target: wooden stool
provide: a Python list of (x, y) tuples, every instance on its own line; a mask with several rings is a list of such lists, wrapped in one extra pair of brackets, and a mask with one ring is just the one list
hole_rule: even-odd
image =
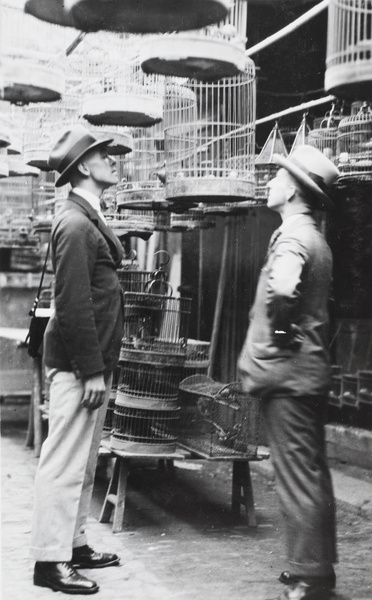
[(255, 527), (257, 526), (254, 502), (253, 490), (250, 473), (249, 461), (243, 461), (233, 460), (233, 467), (232, 490), (232, 499), (231, 508), (234, 520), (238, 522), (240, 514), (240, 508), (242, 504), (244, 507), (248, 527)]
[(109, 523), (113, 511), (113, 525), (112, 530), (114, 534), (122, 531), (123, 525), (125, 507), (127, 482), (129, 471), (129, 460), (122, 457), (116, 457), (113, 473), (108, 488), (98, 522)]

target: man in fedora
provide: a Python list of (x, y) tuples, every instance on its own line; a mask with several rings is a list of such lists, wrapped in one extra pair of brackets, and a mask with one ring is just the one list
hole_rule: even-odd
[(279, 600), (328, 600), (335, 585), (333, 565), (336, 561), (334, 498), (330, 473), (327, 465), (324, 436), (324, 425), (330, 377), (330, 366), (328, 328), (328, 301), (330, 293), (332, 266), (331, 251), (317, 227), (313, 214), (315, 209), (331, 208), (330, 188), (339, 175), (335, 165), (318, 150), (309, 146), (300, 146), (288, 157), (274, 154), (274, 161), (280, 168), (275, 178), (268, 183), (269, 192), (267, 206), (281, 216), (282, 224), (273, 234), (259, 280), (253, 305), (250, 312), (250, 324), (238, 364), (241, 379), (246, 392), (261, 398), (266, 433), (271, 452), (286, 537), (288, 569), (278, 579), (286, 585)]
[(60, 174), (55, 187), (71, 183), (72, 190), (54, 219), (51, 237), (52, 262), (55, 275), (55, 308), (46, 330), (44, 341), (44, 352), (46, 372), (50, 385), (49, 434), (43, 445), (36, 476), (31, 551), (36, 562), (34, 572), (34, 584), (70, 594), (92, 594), (100, 589), (95, 582), (81, 575), (75, 568), (101, 568), (120, 564), (118, 555), (95, 552), (88, 544), (85, 530), (93, 487), (97, 457), (111, 385), (112, 373), (118, 362), (123, 326), (122, 294), (116, 272), (123, 257), (122, 245), (107, 225), (100, 210), (100, 196), (105, 189), (117, 183), (116, 163), (108, 153), (109, 139), (98, 139), (82, 126), (77, 125), (64, 132), (50, 151), (49, 166)]

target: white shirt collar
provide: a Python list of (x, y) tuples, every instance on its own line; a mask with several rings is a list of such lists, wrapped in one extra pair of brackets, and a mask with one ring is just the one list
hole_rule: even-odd
[(279, 228), (281, 232), (285, 231), (286, 229), (292, 226), (292, 224), (307, 213), (298, 213), (291, 215), (284, 220)]
[(101, 209), (99, 197), (89, 191), (79, 187), (72, 188), (72, 192), (80, 196), (87, 201), (98, 214), (105, 223), (105, 219)]

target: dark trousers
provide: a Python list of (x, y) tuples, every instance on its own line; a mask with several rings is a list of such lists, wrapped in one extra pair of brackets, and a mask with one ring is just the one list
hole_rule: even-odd
[(335, 534), (335, 510), (332, 483), (329, 469), (327, 464), (324, 433), (324, 427), (326, 407), (326, 398), (317, 396), (268, 398), (263, 401), (263, 415), (274, 468), (277, 492), (280, 500), (286, 534), (287, 554), (290, 572), (295, 575), (310, 576), (322, 576), (332, 572), (332, 564), (337, 561)]

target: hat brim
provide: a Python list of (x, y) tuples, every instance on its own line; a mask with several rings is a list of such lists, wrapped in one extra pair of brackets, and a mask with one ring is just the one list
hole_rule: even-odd
[(334, 203), (324, 191), (299, 167), (292, 162), (289, 157), (285, 157), (278, 154), (273, 154), (272, 161), (279, 166), (284, 168), (312, 193), (324, 208), (330, 209), (334, 207)]
[(85, 154), (91, 150), (100, 146), (105, 145), (105, 146), (109, 144), (113, 141), (113, 138), (105, 138), (96, 141), (79, 154), (66, 168), (59, 176), (55, 183), (55, 187), (61, 187), (69, 182), (69, 176), (70, 172), (79, 161)]

